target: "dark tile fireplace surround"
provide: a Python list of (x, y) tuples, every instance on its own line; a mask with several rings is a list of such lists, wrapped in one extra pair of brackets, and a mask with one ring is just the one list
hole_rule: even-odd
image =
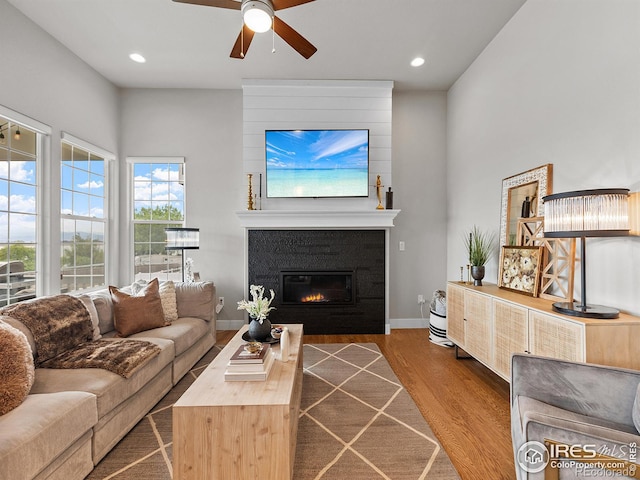
[(276, 295), (270, 317), (271, 323), (303, 323), (305, 334), (344, 334), (385, 333), (385, 230), (259, 230), (248, 230), (248, 284), (264, 285), (266, 290), (273, 289)]

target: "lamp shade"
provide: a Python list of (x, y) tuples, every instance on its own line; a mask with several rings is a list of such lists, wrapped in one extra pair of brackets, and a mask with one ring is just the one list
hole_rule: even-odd
[(243, 2), (241, 9), (244, 23), (253, 31), (257, 33), (262, 33), (267, 31), (272, 27), (273, 9), (270, 1), (266, 0), (251, 0)]
[(618, 236), (629, 235), (628, 189), (594, 189), (554, 194), (543, 197), (544, 205), (544, 237), (567, 238)]
[(199, 228), (189, 228), (177, 227), (175, 228), (165, 228), (166, 236), (166, 244), (165, 249), (170, 250), (199, 249)]
[(617, 318), (620, 314), (617, 309), (605, 306), (588, 304), (586, 294), (586, 237), (603, 237), (624, 236), (629, 234), (629, 214), (628, 209), (629, 189), (595, 189), (561, 193), (543, 197), (545, 214), (544, 219), (544, 236), (555, 238), (580, 238), (581, 252), (581, 302), (556, 302), (552, 304), (554, 310), (567, 315), (590, 318), (607, 319)]

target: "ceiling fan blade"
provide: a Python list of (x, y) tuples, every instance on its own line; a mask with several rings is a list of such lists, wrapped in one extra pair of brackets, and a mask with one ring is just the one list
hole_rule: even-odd
[(275, 11), (292, 7), (315, 1), (316, 0), (272, 0), (272, 4)]
[(243, 27), (233, 47), (231, 52), (230, 57), (239, 59), (243, 59), (247, 52), (252, 40), (254, 36), (254, 32), (245, 25)]
[(318, 49), (314, 46), (295, 30), (282, 20), (274, 15), (273, 24), (274, 31), (286, 42), (306, 59), (310, 58)]
[(181, 3), (213, 7), (241, 10), (241, 2), (233, 0), (173, 0), (174, 2)]

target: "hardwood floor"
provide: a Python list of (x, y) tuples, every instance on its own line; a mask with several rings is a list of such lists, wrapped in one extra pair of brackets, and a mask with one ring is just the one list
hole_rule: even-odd
[[(412, 397), (451, 459), (462, 480), (510, 480), (515, 478), (515, 473), (510, 433), (509, 384), (474, 359), (456, 359), (454, 349), (438, 346), (428, 341), (428, 329), (394, 329), (390, 335), (304, 335), (304, 343), (376, 343), (387, 359), (398, 377)], [(218, 343), (225, 343), (236, 332), (218, 332)]]

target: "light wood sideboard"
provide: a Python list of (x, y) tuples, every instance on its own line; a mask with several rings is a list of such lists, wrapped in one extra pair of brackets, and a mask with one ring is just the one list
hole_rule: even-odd
[[(292, 478), (302, 388), (303, 342), (303, 325), (290, 324), (290, 356), (287, 362), (275, 360), (266, 381), (244, 381), (225, 382), (224, 375), (228, 361), (239, 346), (244, 343), (241, 336), (247, 329), (246, 325), (241, 329), (173, 406), (173, 480), (254, 479), (288, 479)], [(274, 345), (275, 355), (279, 355), (279, 345)]]
[(622, 367), (640, 370), (640, 318), (622, 313), (618, 319), (592, 319), (568, 316), (552, 311), (552, 301), (523, 295), (487, 284), (478, 287), (460, 282), (449, 282), (447, 286), (447, 336), (456, 345), (508, 381), (510, 380), (510, 361), (512, 353), (528, 353), (562, 359)]

